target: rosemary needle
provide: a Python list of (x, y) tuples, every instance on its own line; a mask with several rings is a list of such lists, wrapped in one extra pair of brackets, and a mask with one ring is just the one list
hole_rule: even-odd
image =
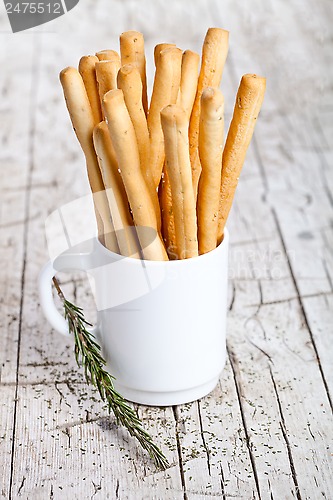
[(87, 327), (92, 325), (85, 320), (82, 308), (78, 307), (67, 300), (62, 291), (55, 276), (52, 281), (63, 304), (65, 318), (68, 323), (69, 331), (74, 337), (75, 346), (74, 351), (77, 364), (84, 368), (85, 377), (88, 384), (90, 383), (97, 388), (102, 400), (108, 404), (109, 412), (113, 412), (116, 418), (117, 424), (121, 424), (128, 430), (129, 434), (137, 439), (141, 445), (148, 453), (158, 469), (165, 470), (169, 465), (168, 461), (163, 453), (153, 441), (150, 435), (143, 429), (141, 421), (133, 409), (121, 395), (115, 390), (113, 382), (115, 378), (105, 370), (106, 363), (101, 354), (101, 349), (93, 334), (88, 331)]

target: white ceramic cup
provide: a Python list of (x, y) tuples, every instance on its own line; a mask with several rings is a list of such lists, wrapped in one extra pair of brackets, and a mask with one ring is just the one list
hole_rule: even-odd
[(49, 262), (42, 270), (39, 279), (40, 302), (44, 313), (51, 325), (62, 334), (68, 335), (67, 322), (54, 306), (51, 279), (58, 271), (85, 270), (90, 278), (97, 308), (97, 324), (93, 331), (102, 348), (109, 372), (116, 377), (114, 386), (127, 400), (148, 405), (165, 406), (186, 403), (201, 398), (214, 389), (225, 364), (226, 354), (226, 311), (228, 268), (228, 232), (226, 229), (223, 242), (213, 251), (195, 258), (165, 262), (147, 261), (123, 257), (108, 250), (95, 239), (89, 248), (76, 252), (72, 249), (61, 254), (53, 263)]

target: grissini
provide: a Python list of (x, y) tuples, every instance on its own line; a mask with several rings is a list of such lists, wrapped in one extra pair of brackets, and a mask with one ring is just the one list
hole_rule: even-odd
[[(170, 260), (178, 259), (178, 254), (176, 246), (176, 242), (174, 222), (174, 217), (172, 205), (172, 200), (171, 189), (164, 161), (162, 171), (161, 178), (158, 191), (159, 195), (159, 201), (161, 210), (162, 228), (162, 235), (168, 254)], [(163, 50), (176, 48), (176, 45), (172, 43), (159, 43), (154, 48), (154, 58), (155, 68), (159, 63), (160, 54)], [(177, 100), (178, 102), (180, 90), (178, 92)]]
[(253, 134), (257, 118), (261, 108), (265, 92), (266, 84), (266, 78), (253, 74), (247, 74), (242, 77), (238, 90), (232, 120), (229, 129), (223, 153), (222, 164), (222, 175), (220, 192), (219, 215), (217, 243), (222, 242), (224, 229), (228, 215), (230, 211), (241, 170), (244, 162), (247, 150)]
[(144, 38), (141, 32), (134, 31), (128, 31), (120, 34), (120, 41), (121, 63), (122, 65), (129, 64), (135, 64), (139, 71), (141, 77), (142, 83), (142, 102), (145, 113), (147, 115), (148, 107), (147, 89), (146, 70), (146, 62), (144, 44)]
[(159, 198), (161, 210), (162, 226), (162, 235), (165, 246), (170, 260), (174, 260), (178, 259), (179, 252), (177, 246), (176, 242), (175, 225), (173, 208), (171, 188), (167, 170), (164, 166), (161, 181), (159, 187)]
[[(174, 227), (174, 220), (172, 206), (171, 188), (169, 182), (165, 166), (163, 166), (161, 181), (159, 187), (159, 198), (161, 210), (161, 217), (164, 217), (162, 234), (168, 252), (169, 258), (178, 258), (173, 255), (176, 251), (176, 245)], [(159, 43), (154, 48), (154, 63), (157, 67), (161, 51), (172, 48), (176, 48), (176, 45), (172, 43)], [(179, 97), (179, 90), (178, 95), (177, 100)]]
[(165, 141), (166, 167), (170, 181), (172, 196), (175, 226), (176, 242), (180, 260), (198, 256), (197, 226), (196, 215), (196, 207), (192, 183), (191, 167), (189, 153), (188, 130), (188, 119), (184, 110), (176, 105), (169, 105), (161, 111), (161, 120)]
[(198, 231), (199, 255), (204, 254), (216, 248), (218, 223), (221, 176), (224, 133), (224, 100), (221, 90), (208, 87), (203, 92), (201, 98), (201, 106), (199, 130), (199, 154), (202, 170), (199, 181), (197, 205)]
[[(172, 202), (171, 188), (165, 165), (165, 156), (163, 142), (161, 142), (160, 145), (160, 150), (162, 154), (161, 160), (162, 168), (161, 180), (159, 186), (159, 201), (161, 209), (162, 226), (162, 235), (170, 259), (178, 259), (178, 250), (176, 244), (174, 216)], [(177, 51), (177, 56), (180, 57), (179, 50), (181, 49), (177, 49), (175, 44), (167, 43), (160, 43), (155, 46), (154, 51), (154, 58), (155, 66), (159, 68), (160, 62), (161, 52), (169, 49), (173, 49)], [(163, 98), (163, 96), (158, 96), (157, 90), (154, 86), (155, 90), (154, 100), (152, 98), (150, 113), (153, 114), (154, 105), (154, 101), (157, 98)], [(158, 115), (154, 120), (152, 115), (150, 122), (158, 123)], [(175, 93), (173, 93), (171, 102), (175, 102)], [(160, 127), (160, 141), (163, 137)], [(177, 95), (176, 101), (178, 99), (179, 93), (179, 89)], [(177, 71), (177, 79), (180, 77)], [(158, 177), (154, 180), (158, 183)], [(150, 135), (154, 136), (153, 131)], [(156, 106), (156, 112), (159, 110)], [(165, 101), (164, 104), (168, 104)]]
[(164, 141), (160, 113), (163, 108), (170, 104), (176, 104), (179, 89), (181, 74), (181, 67), (182, 51), (175, 47), (162, 50), (157, 61), (156, 71), (155, 76), (152, 95), (147, 122), (150, 136), (150, 164), (156, 189), (160, 182), (165, 157), (164, 146)]
[(120, 68), (120, 61), (116, 60), (106, 60), (98, 61), (95, 66), (96, 70), (96, 76), (98, 84), (99, 94), (102, 107), (103, 116), (104, 116), (104, 112), (102, 103), (104, 95), (109, 91), (117, 88), (117, 75)]
[(158, 231), (155, 210), (144, 178), (141, 171), (139, 154), (134, 127), (131, 121), (124, 99), (122, 90), (118, 89), (108, 92), (104, 97), (103, 102), (108, 124), (109, 131), (116, 155), (117, 160), (133, 216), (142, 250), (145, 259), (150, 260), (169, 260), (166, 251)]
[(142, 82), (137, 67), (131, 64), (123, 65), (118, 73), (117, 82), (118, 88), (123, 91), (124, 98), (131, 120), (133, 124), (137, 141), (139, 152), (141, 170), (145, 179), (152, 200), (154, 205), (159, 231), (161, 227), (161, 216), (157, 193), (149, 163), (149, 135), (146, 117), (142, 103)]
[(200, 162), (198, 152), (198, 142), (200, 111), (200, 101), (203, 90), (207, 87), (219, 87), (228, 51), (228, 44), (229, 32), (219, 28), (209, 28), (205, 37), (202, 50), (202, 58), (197, 90), (192, 112), (190, 122), (189, 134), (191, 163), (192, 167), (192, 179), (194, 192), (196, 197), (199, 177), (201, 170)]
[(190, 50), (186, 50), (182, 55), (181, 78), (179, 94), (178, 100), (179, 105), (183, 108), (187, 115), (190, 120), (191, 114), (196, 94), (198, 82), (198, 70), (199, 66), (200, 58), (199, 54)]
[[(197, 53), (187, 50), (182, 54), (181, 75), (180, 88), (178, 93), (177, 102), (185, 111), (188, 117), (190, 117), (196, 93), (198, 78), (198, 68), (200, 57)], [(166, 170), (164, 166), (159, 191), (159, 196), (161, 208), (161, 212), (163, 221), (163, 236), (170, 259), (177, 258), (178, 252), (176, 245), (174, 217), (172, 202), (171, 188)], [(160, 51), (171, 46), (171, 44), (162, 44), (155, 46), (155, 61), (157, 61)]]
[(102, 114), (100, 101), (99, 97), (98, 86), (96, 76), (95, 66), (99, 59), (95, 56), (84, 56), (80, 58), (79, 67), (79, 71), (83, 80), (86, 90), (92, 111), (94, 119), (94, 123), (97, 124), (102, 120)]
[(96, 56), (100, 61), (105, 60), (114, 60), (119, 62), (120, 65), (120, 57), (118, 53), (114, 50), (103, 50), (96, 53)]
[(170, 48), (175, 48), (176, 46), (175, 44), (169, 43), (159, 43), (161, 44), (157, 44), (154, 48), (154, 59), (155, 67), (157, 66), (159, 57), (161, 51)]
[[(161, 209), (162, 223), (162, 234), (170, 261), (178, 258), (178, 251), (176, 243), (175, 226), (171, 188), (167, 171), (164, 164), (159, 190), (159, 197)], [(197, 88), (198, 74), (198, 68), (200, 56), (194, 52), (190, 51), (185, 51), (182, 55), (180, 88), (178, 93), (177, 102), (186, 112), (188, 119), (190, 116)], [(161, 51), (175, 46), (174, 44), (162, 43), (156, 46), (154, 51), (155, 67)]]
[(96, 152), (106, 191), (113, 223), (121, 255), (128, 256), (135, 258), (140, 258), (140, 250), (131, 215), (129, 209), (127, 197), (121, 176), (118, 170), (118, 165), (115, 153), (109, 133), (107, 124), (104, 120), (94, 128), (93, 137)]
[(104, 233), (105, 247), (119, 254), (119, 249), (115, 235), (104, 189), (104, 185), (94, 149), (93, 140), (94, 119), (87, 93), (80, 73), (75, 68), (69, 67), (61, 71), (60, 75), (60, 79), (63, 89), (65, 99), (74, 130), (85, 155), (89, 182), (92, 190), (98, 227), (99, 237)]

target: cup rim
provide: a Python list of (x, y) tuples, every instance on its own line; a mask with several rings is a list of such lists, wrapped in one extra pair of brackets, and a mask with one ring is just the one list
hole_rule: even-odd
[(127, 262), (131, 262), (134, 265), (143, 265), (155, 266), (163, 264), (163, 265), (167, 264), (168, 266), (173, 265), (173, 266), (180, 265), (190, 265), (191, 262), (197, 262), (204, 259), (211, 258), (214, 254), (223, 250), (228, 247), (229, 239), (229, 232), (227, 227), (225, 227), (223, 239), (221, 243), (214, 249), (209, 252), (191, 258), (185, 259), (178, 259), (174, 260), (162, 261), (142, 259), (137, 259), (130, 256), (124, 256), (120, 254), (114, 252), (108, 249), (99, 241), (98, 237), (95, 237), (95, 243), (108, 257), (112, 256), (113, 260), (121, 260), (126, 259)]

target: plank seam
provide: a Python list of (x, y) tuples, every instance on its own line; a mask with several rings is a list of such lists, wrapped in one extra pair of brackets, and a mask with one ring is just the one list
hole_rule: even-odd
[(226, 500), (225, 487), (225, 480), (223, 470), (222, 463), (220, 463), (221, 479), (220, 481), (222, 494), (222, 499), (225, 500)]
[(301, 496), (296, 472), (290, 444), (287, 434), (285, 422), (281, 403), (271, 368), (271, 366), (269, 366), (270, 375), (274, 389), (275, 394), (278, 405), (280, 417), (281, 418), (280, 425), (281, 431), (286, 445), (292, 477), (295, 486), (296, 496), (298, 500), (302, 500)]
[(199, 419), (200, 431), (202, 441), (205, 451), (207, 459), (207, 465), (209, 476), (211, 476), (211, 471), (210, 456), (210, 452), (205, 439), (204, 434), (202, 418), (200, 405), (200, 401), (198, 399), (197, 402), (197, 407)]
[(239, 407), (245, 435), (246, 443), (253, 472), (257, 491), (259, 500), (261, 500), (261, 495), (260, 491), (259, 480), (256, 467), (255, 460), (251, 447), (251, 442), (249, 434), (247, 428), (246, 419), (243, 406), (242, 399), (242, 394), (240, 382), (238, 379), (235, 366), (235, 358), (232, 352), (227, 343), (227, 351), (230, 364), (232, 370)]
[(183, 490), (183, 496), (184, 500), (188, 500), (188, 498), (186, 490), (185, 475), (184, 470), (182, 459), (181, 445), (180, 443), (179, 434), (178, 423), (179, 423), (177, 410), (177, 406), (173, 406), (172, 408), (173, 414), (175, 421), (175, 432), (177, 448), (179, 467), (181, 482)]

